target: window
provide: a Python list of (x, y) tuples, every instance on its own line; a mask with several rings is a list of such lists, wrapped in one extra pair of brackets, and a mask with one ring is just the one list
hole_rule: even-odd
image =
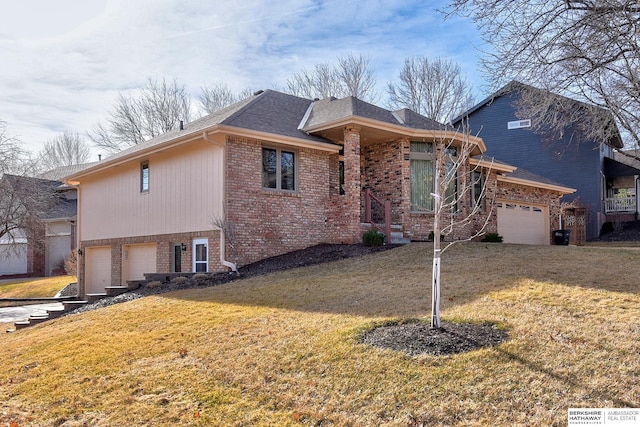
[(483, 199), (482, 201), (483, 181), (483, 176), (481, 171), (473, 170), (471, 173), (471, 197), (470, 199), (472, 208), (478, 207), (482, 207)]
[(411, 211), (433, 211), (434, 207), (434, 200), (431, 194), (434, 190), (435, 156), (434, 147), (433, 143), (421, 142), (410, 142), (410, 174), (411, 206)]
[[(435, 161), (436, 157), (434, 144), (429, 142), (410, 142), (410, 176), (411, 198), (411, 210), (415, 212), (428, 211), (433, 211), (435, 207), (433, 194), (435, 187)], [(450, 206), (449, 211), (455, 213), (458, 209), (458, 179), (456, 166), (457, 148), (448, 146), (445, 150), (446, 157), (444, 177), (448, 182), (443, 201), (446, 205)]]
[(345, 166), (344, 161), (339, 161), (339, 194), (344, 196), (345, 192)]
[(141, 192), (148, 192), (149, 190), (149, 182), (150, 178), (149, 169), (149, 162), (145, 162), (141, 164), (140, 184)]
[(511, 130), (512, 129), (526, 128), (531, 127), (531, 122), (532, 121), (529, 119), (524, 120), (508, 121), (507, 128)]
[(271, 148), (262, 148), (262, 184), (263, 188), (291, 191), (295, 191), (296, 187), (296, 176), (295, 153), (283, 150)]

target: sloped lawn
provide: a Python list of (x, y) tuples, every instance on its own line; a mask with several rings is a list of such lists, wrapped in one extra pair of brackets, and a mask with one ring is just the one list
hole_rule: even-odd
[(0, 298), (28, 298), (53, 297), (61, 290), (70, 283), (76, 281), (75, 277), (69, 276), (52, 276), (54, 277), (34, 278), (10, 279), (0, 281)]
[(550, 426), (566, 424), (568, 407), (639, 407), (640, 337), (640, 250), (554, 246), (539, 247), (479, 243), (458, 245), (443, 255), (443, 320), (495, 324), (509, 332), (510, 340), (498, 346), (452, 356), (414, 356), (361, 344), (361, 336), (373, 326), (400, 319), (429, 318), (430, 246), (415, 244), (372, 255), (276, 273), (218, 286), (163, 294), (60, 319), (0, 337), (0, 423), (23, 426), (208, 425), (230, 426), (315, 425), (329, 426), (492, 425)]

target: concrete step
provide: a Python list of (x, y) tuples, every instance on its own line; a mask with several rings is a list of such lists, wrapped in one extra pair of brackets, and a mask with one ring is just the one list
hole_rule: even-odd
[(391, 236), (391, 244), (406, 244), (410, 243), (410, 239), (409, 239), (405, 237), (403, 232), (401, 231), (392, 231)]
[(44, 315), (42, 316), (30, 316), (29, 320), (30, 325), (34, 325), (40, 323), (50, 320), (50, 318), (48, 315)]
[(30, 326), (31, 326), (31, 322), (28, 320), (23, 320), (25, 321), (20, 321), (14, 322), (15, 331), (16, 330), (18, 330), (26, 328)]
[(54, 309), (47, 309), (47, 312), (50, 319), (56, 318), (59, 317), (67, 311), (65, 309), (63, 305), (63, 307)]
[(97, 301), (108, 296), (106, 292), (104, 293), (94, 293), (86, 294), (85, 297), (89, 304)]
[(63, 302), (63, 305), (65, 309), (65, 311), (72, 311), (79, 307), (83, 306), (89, 303), (85, 300), (75, 300), (73, 301), (67, 301)]
[(129, 291), (130, 290), (129, 286), (109, 286), (104, 288), (107, 296), (116, 296)]

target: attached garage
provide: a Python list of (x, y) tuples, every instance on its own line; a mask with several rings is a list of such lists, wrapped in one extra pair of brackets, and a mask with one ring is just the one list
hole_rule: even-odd
[(537, 245), (547, 245), (550, 243), (549, 212), (549, 206), (536, 205), (514, 201), (499, 201), (497, 204), (497, 212), (498, 232), (503, 238), (505, 243), (511, 243)]
[(122, 285), (125, 285), (128, 280), (140, 280), (144, 279), (144, 273), (156, 273), (156, 253), (157, 251), (156, 244), (141, 244), (139, 245), (125, 245), (122, 249)]
[(84, 252), (85, 260), (85, 293), (104, 293), (106, 287), (111, 285), (111, 246), (105, 246), (103, 247), (87, 247)]
[(0, 242), (0, 275), (20, 275), (28, 273), (27, 262), (27, 243), (21, 242), (14, 243), (4, 242)]

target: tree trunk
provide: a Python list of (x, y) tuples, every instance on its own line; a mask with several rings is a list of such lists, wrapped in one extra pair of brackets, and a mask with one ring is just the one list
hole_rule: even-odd
[(434, 249), (433, 254), (432, 277), (432, 305), (431, 328), (441, 328), (440, 311), (440, 265), (441, 257), (440, 236), (441, 232), (440, 225), (440, 218), (442, 206), (442, 191), (440, 187), (440, 156), (436, 155), (436, 169), (434, 187), (434, 210), (433, 239)]

